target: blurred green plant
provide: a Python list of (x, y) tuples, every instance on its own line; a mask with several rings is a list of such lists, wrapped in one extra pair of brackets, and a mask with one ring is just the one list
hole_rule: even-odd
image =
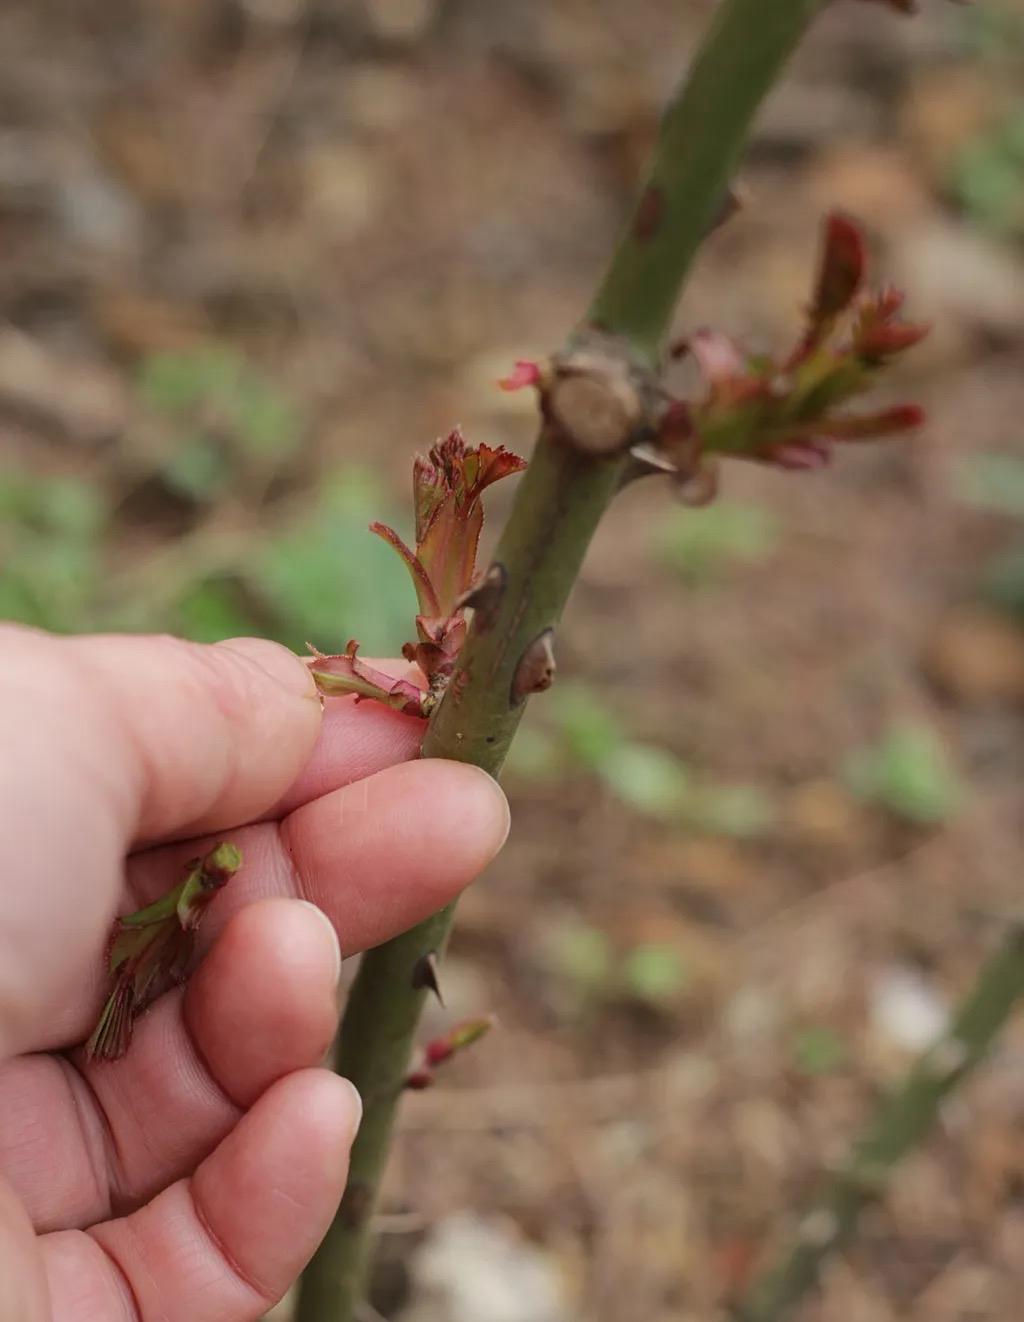
[(994, 232), (1013, 236), (1024, 235), (1024, 105), (1020, 105), (996, 121), (957, 153), (950, 170), (951, 189), (957, 200), (975, 222)]
[(227, 346), (205, 345), (153, 354), (144, 359), (137, 377), (137, 394), (143, 406), (171, 421), (180, 436), (160, 466), (160, 475), (171, 489), (198, 502), (212, 502), (240, 480), (253, 475), (264, 477), (296, 453), (305, 432), (300, 411), (287, 394), (248, 362), (244, 356)]
[(976, 507), (1024, 520), (1024, 458), (1011, 453), (984, 453), (963, 459), (954, 472), (955, 489), (960, 500)]
[(680, 951), (671, 945), (658, 943), (642, 943), (627, 951), (621, 962), (621, 982), (632, 998), (645, 1004), (658, 1006), (672, 1003), (685, 993), (691, 981), (686, 961)]
[(102, 537), (108, 515), (106, 499), (96, 485), (73, 477), (44, 477), (14, 470), (0, 476), (0, 617), (47, 629), (80, 630), (95, 627), (91, 612), (102, 578)]
[[(106, 491), (124, 487), (125, 475), (118, 470), (90, 479), (14, 470), (0, 475), (0, 617), (60, 632), (120, 629), (170, 631), (202, 642), (256, 631), (301, 649), (307, 639), (329, 651), (343, 649), (358, 619), (365, 651), (394, 654), (406, 634), (415, 603), (401, 564), (367, 531), (370, 520), (388, 509), (387, 494), (370, 468), (346, 466), (282, 500), (269, 495), (269, 481), (280, 473), (296, 484), (295, 462), (307, 425), (300, 412), (282, 390), (232, 349), (206, 346), (148, 357), (138, 370), (137, 397), (143, 410), (159, 417), (169, 433), (152, 473), (165, 490), (202, 510), (201, 522), (172, 540), (150, 538), (123, 523), (121, 511)], [(222, 501), (230, 492), (254, 517), (250, 523), (218, 520)], [(130, 481), (138, 484), (138, 452), (129, 454)], [(125, 556), (125, 536), (133, 538), (133, 555)]]
[(1010, 452), (992, 452), (965, 458), (954, 472), (955, 491), (963, 503), (1010, 519), (1020, 524), (1008, 546), (994, 555), (984, 567), (978, 585), (981, 596), (999, 608), (1024, 620), (1024, 458)]
[(833, 1073), (843, 1068), (848, 1059), (848, 1049), (844, 1038), (833, 1029), (823, 1025), (813, 1025), (799, 1030), (792, 1039), (791, 1048), (794, 1068), (801, 1074), (813, 1077)]
[(849, 756), (844, 769), (846, 780), (852, 791), (864, 801), (879, 804), (896, 817), (917, 825), (935, 824), (948, 818), (959, 806), (963, 797), (962, 786), (951, 764), (944, 745), (935, 732), (924, 725), (907, 725), (894, 727), (872, 746), (858, 750)]
[(325, 651), (342, 651), (358, 620), (359, 638), (366, 655), (396, 654), (407, 632), (416, 604), (406, 569), (385, 543), (368, 534), (369, 511), (387, 507), (388, 502), (375, 475), (367, 468), (349, 466), (328, 477), (321, 485), (309, 509), (255, 551), (251, 565), (244, 568), (251, 587), (273, 613), (275, 636), (297, 650), (308, 640)]
[(594, 776), (614, 797), (637, 813), (702, 833), (740, 838), (756, 837), (771, 826), (777, 813), (769, 795), (756, 786), (724, 783), (693, 773), (677, 755), (662, 747), (630, 738), (610, 709), (607, 702), (592, 686), (566, 683), (560, 691), (560, 702), (545, 714), (546, 725), (529, 716), (510, 752), (507, 764), (511, 776), (530, 781), (555, 781), (583, 771)]
[(386, 500), (368, 471), (349, 467), (332, 475), (301, 510), (259, 536), (239, 538), (214, 574), (191, 566), (186, 547), (154, 560), (151, 573), (144, 556), (127, 577), (111, 577), (119, 557), (117, 528), (112, 526), (109, 503), (96, 485), (76, 478), (43, 478), (20, 471), (0, 476), (0, 618), (61, 632), (116, 629), (169, 630), (203, 642), (257, 630), (300, 650), (307, 638), (329, 649), (345, 645), (355, 619), (364, 623), (362, 640), (367, 651), (391, 653), (400, 645), (414, 601), (402, 566), (367, 532), (368, 511), (378, 512)]
[(630, 1004), (656, 1010), (671, 1008), (685, 996), (691, 983), (691, 976), (684, 954), (670, 943), (642, 942), (623, 948), (617, 946), (603, 929), (581, 920), (555, 925), (545, 936), (541, 957), (547, 975), (554, 980), (554, 998), (570, 1016), (586, 1015), (615, 1004)]
[(702, 509), (682, 509), (672, 511), (655, 533), (654, 548), (658, 557), (690, 586), (703, 586), (715, 581), (734, 565), (760, 560), (772, 552), (778, 541), (777, 521), (764, 509), (720, 500)]
[(961, 29), (966, 53), (993, 63), (1024, 60), (1024, 15), (1017, 4), (1004, 0), (989, 0), (989, 3), (977, 3), (965, 8), (960, 16)]

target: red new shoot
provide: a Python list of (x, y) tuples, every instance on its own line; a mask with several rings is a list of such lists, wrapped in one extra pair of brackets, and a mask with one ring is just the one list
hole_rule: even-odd
[(220, 842), (201, 859), (190, 861), (186, 878), (153, 903), (116, 921), (109, 949), (108, 966), (115, 983), (85, 1048), (87, 1058), (98, 1060), (114, 1060), (124, 1055), (130, 1043), (135, 1019), (162, 993), (185, 979), (194, 949), (195, 933), (213, 896), (238, 871), (242, 861), (241, 852), (231, 843)]
[(483, 521), (482, 493), (488, 486), (525, 468), (525, 461), (502, 447), (468, 446), (457, 429), (414, 462), (415, 551), (411, 549), (392, 528), (377, 522), (369, 528), (396, 550), (410, 574), (420, 611), (415, 618), (416, 640), (403, 646), (403, 657), (417, 665), (426, 682), (425, 688), (409, 679), (394, 679), (359, 659), (357, 642), (350, 641), (344, 653), (330, 656), (315, 651), (311, 669), (320, 692), (325, 695), (356, 694), (357, 700), (370, 698), (410, 715), (428, 716), (447, 687), (466, 633), (465, 607), (476, 582), (476, 557)]

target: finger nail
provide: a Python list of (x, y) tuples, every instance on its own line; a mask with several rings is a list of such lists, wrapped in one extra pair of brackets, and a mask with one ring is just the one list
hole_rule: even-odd
[(348, 1078), (342, 1078), (342, 1082), (347, 1085), (351, 1093), (352, 1099), (352, 1107), (354, 1119), (353, 1132), (353, 1138), (357, 1132), (362, 1121), (363, 1109), (363, 1101), (355, 1085)]
[(329, 933), (333, 955), (334, 975), (334, 982), (336, 986), (340, 980), (342, 965), (342, 954), (337, 933), (333, 924), (324, 911), (314, 904), (306, 900), (297, 900), (296, 902), (314, 913)]
[(511, 825), (511, 816), (509, 804), (506, 795), (497, 780), (481, 768), (469, 763), (459, 763), (458, 765), (476, 781), (487, 785), (487, 793), (498, 810), (495, 819), (496, 828), (493, 849), (495, 856), (507, 841)]

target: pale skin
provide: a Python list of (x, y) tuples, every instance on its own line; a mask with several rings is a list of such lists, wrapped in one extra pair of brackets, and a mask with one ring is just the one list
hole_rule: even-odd
[[(495, 856), (508, 831), (508, 807), (496, 783), (473, 766), (417, 759), (423, 723), (370, 704), (332, 699), (323, 714), (303, 664), (283, 647), (249, 638), (207, 648), (166, 638), (55, 638), (4, 626), (0, 633), (0, 1008), (0, 1322), (246, 1322), (260, 1317), (292, 1284), (320, 1240), (340, 1199), (361, 1107), (352, 1087), (321, 1066), (337, 1022), (339, 960), (411, 926), (455, 896)], [(86, 1063), (81, 1049), (104, 999), (103, 953), (112, 918), (147, 903), (180, 879), (182, 862), (222, 837), (242, 848), (244, 868), (213, 901), (199, 935), (205, 959), (185, 987), (168, 992), (139, 1020), (129, 1053), (118, 1062)]]

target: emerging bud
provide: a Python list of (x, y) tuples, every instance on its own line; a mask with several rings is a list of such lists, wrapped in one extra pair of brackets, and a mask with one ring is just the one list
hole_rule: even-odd
[(494, 1025), (493, 1017), (487, 1016), (464, 1021), (456, 1025), (445, 1036), (435, 1039), (428, 1043), (425, 1052), (426, 1061), (430, 1066), (435, 1067), (445, 1062), (456, 1054), (472, 1045), (487, 1033)]
[(456, 1025), (445, 1034), (428, 1042), (424, 1049), (421, 1062), (407, 1075), (404, 1086), (410, 1090), (424, 1090), (435, 1083), (435, 1070), (460, 1052), (471, 1046), (488, 1032), (495, 1024), (495, 1018), (489, 1015), (463, 1021)]
[(913, 405), (901, 405), (865, 415), (848, 414), (840, 407), (872, 386), (877, 372), (927, 334), (927, 327), (897, 320), (905, 298), (901, 292), (888, 287), (874, 293), (862, 292), (866, 264), (863, 239), (852, 220), (833, 214), (825, 221), (821, 260), (804, 333), (794, 350), (783, 357), (749, 354), (727, 336), (711, 331), (698, 331), (685, 345), (696, 359), (708, 389), (704, 400), (686, 410), (669, 406), (654, 444), (672, 461), (682, 483), (691, 482), (714, 454), (752, 459), (788, 469), (813, 470), (828, 464), (831, 444), (904, 432), (921, 424), (924, 414)]
[(517, 360), (511, 373), (497, 382), (499, 386), (503, 391), (511, 392), (530, 387), (540, 386), (542, 379), (541, 367), (535, 362), (527, 360)]
[(838, 213), (834, 213), (826, 219), (823, 250), (816, 289), (809, 313), (809, 324), (804, 343), (805, 351), (809, 352), (829, 334), (837, 319), (849, 308), (863, 281), (866, 265), (866, 257), (863, 237), (856, 225)]

